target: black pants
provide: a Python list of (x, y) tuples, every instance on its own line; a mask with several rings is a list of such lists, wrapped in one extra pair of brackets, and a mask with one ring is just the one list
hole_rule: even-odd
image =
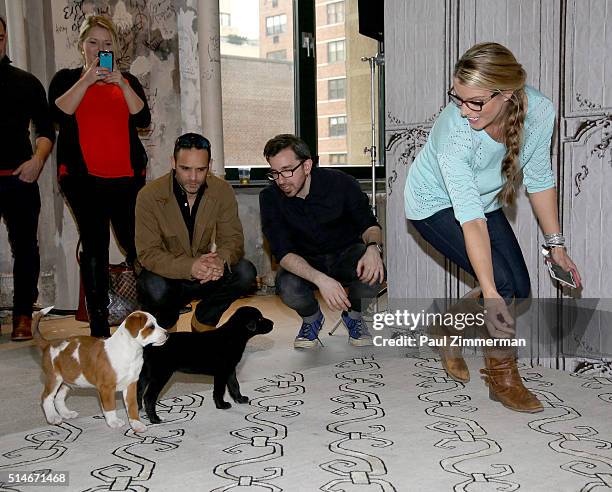
[(256, 270), (251, 262), (243, 258), (231, 267), (231, 271), (226, 267), (223, 277), (216, 281), (207, 282), (202, 284), (198, 281), (166, 278), (144, 269), (138, 277), (138, 290), (141, 304), (144, 310), (149, 312), (155, 316), (160, 326), (167, 329), (172, 327), (177, 321), (179, 317), (179, 310), (192, 300), (202, 300), (196, 307), (195, 315), (197, 320), (201, 323), (215, 326), (232, 302), (250, 291), (255, 286)]
[(4, 218), (7, 226), (9, 243), (14, 260), (13, 269), (14, 290), (13, 295), (13, 316), (21, 315), (32, 316), (32, 306), (38, 296), (37, 286), (40, 268), (40, 260), (37, 236), (38, 222), (41, 203), (38, 183), (27, 183), (21, 180), (16, 176), (1, 176), (0, 181), (0, 219)]
[(110, 231), (111, 224), (117, 241), (129, 264), (136, 259), (135, 238), (135, 203), (138, 192), (145, 182), (142, 178), (100, 178), (92, 176), (64, 176), (60, 182), (62, 191), (74, 215), (80, 235), (82, 250), (80, 265), (92, 334), (105, 335), (108, 329), (107, 316), (109, 279), (108, 274)]
[[(335, 279), (348, 289), (348, 297), (351, 304), (351, 309), (360, 312), (362, 308), (362, 299), (374, 299), (381, 289), (381, 283), (370, 285), (359, 280), (356, 271), (358, 260), (365, 254), (366, 246), (362, 243), (356, 243), (337, 253), (303, 257), (314, 268)], [(280, 268), (276, 277), (276, 285), (277, 293), (285, 304), (296, 311), (303, 318), (311, 316), (317, 312), (319, 306), (314, 294), (316, 286), (310, 282), (285, 270)]]

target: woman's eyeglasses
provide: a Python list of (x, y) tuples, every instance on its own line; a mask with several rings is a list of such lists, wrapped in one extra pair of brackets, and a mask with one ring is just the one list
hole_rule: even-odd
[(294, 168), (280, 171), (270, 171), (265, 175), (268, 180), (273, 181), (278, 180), (280, 176), (285, 178), (289, 178), (293, 176), (295, 170), (297, 170), (306, 160), (301, 160)]
[(454, 93), (454, 88), (451, 87), (447, 94), (452, 102), (459, 107), (464, 105), (473, 111), (478, 112), (482, 111), (483, 107), (495, 97), (501, 93), (499, 90), (495, 91), (489, 98), (483, 101), (464, 100)]

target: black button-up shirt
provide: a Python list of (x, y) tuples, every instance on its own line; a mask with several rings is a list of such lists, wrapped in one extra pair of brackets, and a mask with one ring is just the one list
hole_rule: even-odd
[(36, 77), (30, 73), (10, 65), (11, 60), (5, 55), (0, 61), (0, 170), (8, 170), (15, 169), (31, 158), (33, 154), (29, 130), (30, 120), (33, 124), (36, 138), (45, 137), (54, 142), (55, 138), (55, 131), (52, 124), (44, 87)]
[(192, 243), (195, 224), (195, 219), (199, 205), (205, 190), (206, 184), (203, 184), (198, 191), (193, 205), (190, 210), (187, 194), (179, 184), (176, 179), (175, 172), (172, 172), (173, 182), (173, 190), (189, 234), (190, 245)]
[(269, 241), (272, 252), (279, 262), (287, 253), (294, 253), (304, 257), (336, 252), (354, 243), (362, 242), (361, 234), (371, 226), (380, 226), (372, 213), (367, 195), (362, 191), (356, 179), (338, 170), (326, 168), (312, 168), (309, 193), (305, 199), (297, 197), (287, 197), (274, 183), (261, 191), (259, 199), (263, 233)]

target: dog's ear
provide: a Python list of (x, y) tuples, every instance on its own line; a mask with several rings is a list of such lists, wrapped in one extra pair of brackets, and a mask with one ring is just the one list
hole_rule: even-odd
[(138, 312), (131, 313), (125, 321), (125, 326), (128, 332), (135, 338), (137, 338), (140, 331), (146, 324), (148, 320), (148, 318), (146, 314), (140, 311), (136, 311)]
[(257, 328), (257, 324), (256, 320), (251, 319), (246, 325), (246, 327), (247, 331), (251, 332), (255, 332)]

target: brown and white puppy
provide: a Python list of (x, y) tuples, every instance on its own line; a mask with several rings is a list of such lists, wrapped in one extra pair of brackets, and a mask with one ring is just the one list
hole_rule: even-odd
[(143, 363), (143, 348), (147, 345), (163, 345), (168, 337), (165, 330), (158, 325), (156, 319), (149, 313), (137, 311), (129, 315), (109, 339), (101, 339), (89, 336), (77, 336), (61, 340), (47, 340), (41, 336), (38, 326), (41, 318), (53, 308), (49, 307), (42, 310), (34, 316), (32, 327), (33, 334), (42, 351), (42, 366), (46, 377), (45, 386), (42, 396), (42, 406), (47, 421), (51, 424), (60, 424), (63, 420), (77, 417), (77, 412), (69, 410), (65, 404), (65, 397), (70, 387), (95, 387), (98, 391), (107, 424), (112, 428), (121, 427), (126, 423), (117, 417), (116, 412), (115, 391), (122, 391), (130, 425), (135, 432), (144, 432), (147, 428), (139, 419), (136, 397), (137, 383)]

